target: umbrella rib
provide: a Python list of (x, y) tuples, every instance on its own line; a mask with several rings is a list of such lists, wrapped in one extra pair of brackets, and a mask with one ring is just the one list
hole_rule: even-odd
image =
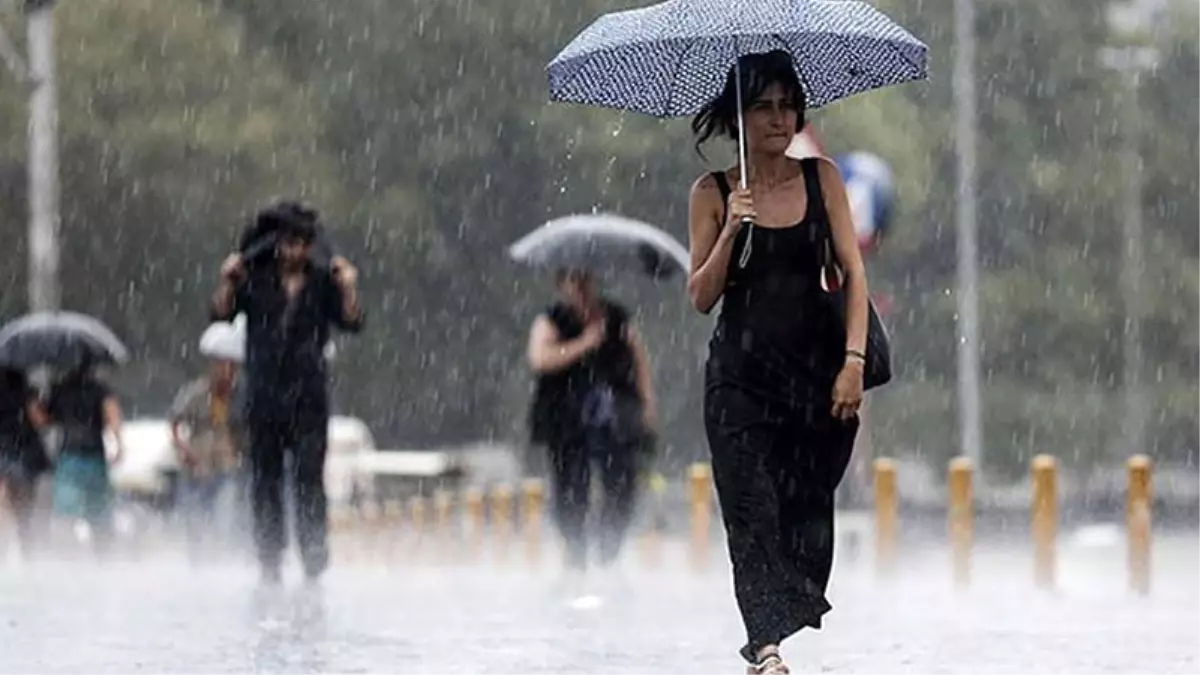
[[(683, 52), (675, 65), (675, 71), (669, 82), (673, 84), (678, 79), (680, 71), (688, 56), (695, 47), (701, 40), (693, 40), (687, 42)], [(677, 88), (673, 86), (668, 86), (668, 94), (665, 109), (665, 115), (671, 115), (674, 109), (673, 104), (674, 94)]]

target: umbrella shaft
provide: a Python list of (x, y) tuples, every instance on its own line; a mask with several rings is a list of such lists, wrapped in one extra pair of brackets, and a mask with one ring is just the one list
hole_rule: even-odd
[(748, 183), (748, 172), (747, 151), (745, 133), (743, 98), (740, 71), (740, 59), (735, 59), (735, 84), (736, 104), (738, 120), (738, 144), (739, 148), (740, 184), (741, 189), (747, 189)]

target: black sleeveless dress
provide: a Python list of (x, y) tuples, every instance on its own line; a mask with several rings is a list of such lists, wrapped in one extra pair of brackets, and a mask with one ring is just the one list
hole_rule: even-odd
[[(815, 159), (802, 161), (808, 198), (807, 212), (801, 222), (787, 228), (743, 228), (735, 239), (718, 324), (712, 337), (706, 370), (705, 419), (715, 481), (731, 557), (736, 597), (749, 638), (741, 653), (751, 663), (760, 647), (777, 643), (805, 627), (820, 628), (822, 615), (832, 608), (825, 597), (832, 561), (834, 534), (834, 492), (848, 465), (858, 426), (857, 420), (845, 423), (832, 417), (832, 388), (846, 354), (836, 316), (823, 303), (819, 281), (818, 219), (826, 218)], [(737, 264), (749, 236), (753, 250), (744, 269)]]

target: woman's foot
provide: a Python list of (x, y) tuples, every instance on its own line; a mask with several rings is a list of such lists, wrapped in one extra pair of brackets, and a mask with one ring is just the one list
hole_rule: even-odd
[(748, 666), (746, 671), (748, 675), (788, 675), (790, 670), (777, 652), (772, 652), (760, 657), (758, 663)]

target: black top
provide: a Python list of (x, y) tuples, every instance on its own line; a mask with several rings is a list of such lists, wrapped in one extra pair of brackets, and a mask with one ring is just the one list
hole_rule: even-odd
[(327, 378), (324, 348), (329, 339), (331, 326), (350, 332), (361, 330), (362, 316), (353, 321), (345, 321), (341, 292), (328, 270), (310, 264), (307, 271), (307, 280), (290, 307), (277, 265), (252, 266), (236, 289), (232, 311), (229, 316), (214, 315), (214, 320), (226, 320), (245, 312), (247, 331), (246, 358), (244, 366), (247, 402), (251, 414), (292, 414), (302, 407), (309, 414), (328, 414)]
[(28, 403), (36, 398), (36, 391), (23, 382), (0, 378), (0, 464), (7, 462), (18, 463), (33, 472), (38, 472), (47, 468), (47, 461), (40, 437), (28, 416)]
[[(623, 307), (606, 299), (601, 301), (606, 317), (605, 339), (598, 348), (563, 370), (538, 376), (531, 411), (531, 438), (535, 443), (560, 444), (576, 441), (583, 430), (583, 398), (598, 384), (612, 389), (617, 404), (618, 428), (636, 433), (631, 427), (638, 426), (630, 417), (642, 407), (637, 387), (635, 357), (626, 340), (628, 313)], [(570, 307), (558, 302), (547, 309), (546, 314), (557, 330), (561, 341), (576, 339), (585, 330), (585, 324)]]
[(50, 393), (47, 410), (52, 420), (62, 431), (61, 447), (73, 453), (104, 457), (103, 435), (104, 423), (103, 402), (113, 393), (106, 385), (91, 377), (70, 377), (54, 385)]
[[(801, 222), (783, 228), (743, 227), (737, 235), (729, 264), (719, 320), (710, 343), (710, 375), (794, 408), (801, 405), (823, 404), (831, 397), (832, 385), (843, 360), (843, 347), (835, 315), (827, 309), (820, 284), (822, 229), (819, 224), (828, 218), (822, 197), (816, 160), (808, 159), (801, 161), (808, 198), (807, 210)], [(751, 255), (744, 269), (738, 264), (748, 237), (752, 239)], [(724, 174), (719, 174), (718, 182), (724, 182)]]

